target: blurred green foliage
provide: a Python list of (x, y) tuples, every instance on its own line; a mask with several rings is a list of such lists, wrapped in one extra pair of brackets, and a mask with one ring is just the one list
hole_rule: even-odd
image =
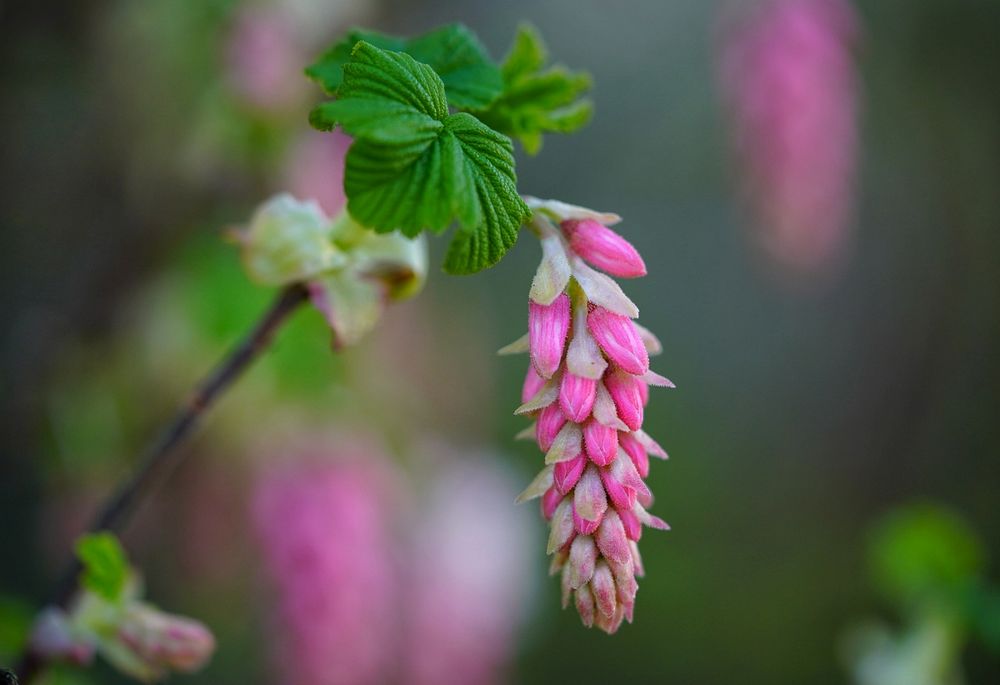
[(124, 595), (130, 573), (129, 564), (125, 552), (114, 533), (104, 532), (84, 535), (75, 543), (76, 553), (83, 566), (80, 578), (80, 582), (83, 587), (105, 600), (112, 603), (119, 601)]
[(946, 509), (930, 504), (916, 504), (896, 510), (878, 525), (871, 536), (869, 554), (875, 584), (882, 593), (906, 607), (937, 600), (954, 601), (969, 588), (984, 567), (985, 555), (981, 541), (964, 520)]

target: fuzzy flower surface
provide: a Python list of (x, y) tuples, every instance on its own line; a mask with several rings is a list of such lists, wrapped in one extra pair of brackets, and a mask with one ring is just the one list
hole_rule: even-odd
[(561, 575), (563, 607), (573, 602), (584, 624), (613, 634), (625, 620), (632, 621), (639, 576), (644, 574), (638, 547), (643, 525), (666, 530), (667, 524), (647, 511), (654, 498), (643, 480), (649, 475), (650, 456), (666, 458), (664, 450), (643, 431), (643, 416), (651, 386), (674, 387), (670, 381), (650, 370), (649, 356), (662, 350), (657, 338), (634, 321), (639, 311), (612, 277), (631, 278), (646, 275), (646, 266), (635, 248), (611, 228), (620, 217), (558, 202), (525, 198), (534, 212), (530, 227), (541, 239), (543, 257), (530, 290), (528, 334), (505, 348), (500, 353), (529, 352), (530, 362), (517, 414), (534, 417), (536, 423), (522, 435), (534, 439), (545, 456), (545, 466), (517, 501), (540, 497), (542, 513), (550, 525), (547, 553), (553, 556), (551, 571)]
[(857, 78), (853, 52), (858, 32), (858, 21), (849, 0), (767, 0), (740, 14), (725, 33), (721, 57), (721, 85), (730, 116), (744, 190), (755, 215), (759, 239), (766, 252), (779, 264), (799, 272), (818, 271), (837, 262), (850, 236), (857, 151)]

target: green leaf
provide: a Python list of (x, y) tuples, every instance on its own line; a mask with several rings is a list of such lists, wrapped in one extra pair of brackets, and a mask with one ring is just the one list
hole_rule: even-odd
[(548, 60), (547, 50), (538, 32), (531, 26), (526, 24), (519, 27), (512, 46), (500, 69), (505, 82), (513, 82), (540, 70)]
[(445, 261), (445, 270), (454, 273), (471, 273), (495, 264), (517, 239), (519, 228), (531, 212), (517, 193), (512, 141), (466, 113), (448, 114), (443, 82), (434, 70), (405, 53), (384, 50), (363, 41), (354, 46), (351, 62), (343, 66), (344, 78), (335, 101), (320, 106), (311, 115), (315, 126), (328, 129), (338, 124), (355, 139), (346, 159), (345, 184), (349, 212), (357, 221), (382, 233), (398, 229), (411, 238), (424, 230), (441, 232), (457, 219), (461, 226)]
[(76, 546), (76, 553), (83, 566), (80, 582), (83, 587), (106, 600), (113, 602), (123, 597), (130, 571), (126, 555), (116, 536), (109, 532), (84, 535), (78, 540)]
[(429, 65), (440, 77), (444, 85), (448, 101), (455, 108), (481, 109), (486, 107), (499, 96), (503, 88), (503, 81), (499, 70), (475, 35), (466, 27), (460, 24), (451, 24), (409, 40), (375, 32), (360, 30), (352, 30), (345, 39), (337, 43), (306, 70), (306, 74), (318, 83), (329, 95), (337, 94), (343, 79), (343, 66), (350, 62), (352, 51), (357, 44), (363, 41), (384, 50), (407, 53), (417, 61)]
[(483, 122), (495, 129), (518, 139), (529, 154), (535, 154), (541, 149), (543, 133), (572, 133), (588, 123), (592, 115), (592, 104), (587, 100), (578, 99), (593, 85), (590, 76), (583, 72), (572, 72), (559, 65), (542, 71), (547, 58), (547, 52), (538, 32), (530, 26), (522, 26), (501, 68), (504, 84), (503, 93), (488, 108), (475, 112)]

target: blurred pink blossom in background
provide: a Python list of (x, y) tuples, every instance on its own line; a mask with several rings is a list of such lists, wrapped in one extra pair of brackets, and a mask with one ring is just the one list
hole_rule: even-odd
[(277, 653), (279, 681), (288, 685), (354, 685), (385, 683), (392, 666), (393, 650), (387, 648), (397, 622), (397, 601), (394, 572), (393, 512), (387, 507), (394, 501), (392, 474), (377, 448), (344, 445), (341, 440), (333, 449), (319, 442), (310, 447), (293, 449), (262, 470), (253, 498), (253, 513), (264, 556), (264, 563), (276, 590), (277, 624), (267, 633)]
[(411, 550), (403, 609), (409, 613), (403, 656), (404, 662), (400, 681), (409, 685), (434, 685), (445, 683), (476, 685), (504, 682), (503, 669), (513, 653), (516, 628), (524, 619), (532, 568), (527, 550), (533, 539), (532, 528), (525, 512), (512, 506), (515, 487), (511, 479), (490, 460), (463, 455), (439, 465), (424, 509), (409, 542)]
[(721, 62), (721, 81), (733, 128), (733, 139), (738, 152), (744, 190), (754, 211), (761, 245), (779, 264), (793, 272), (810, 273), (826, 271), (842, 258), (850, 237), (857, 152), (857, 79), (852, 51), (858, 35), (857, 18), (848, 0), (763, 0), (734, 19), (724, 34)]
[(267, 111), (280, 111), (297, 105), (299, 100), (308, 92), (309, 84), (301, 74), (302, 65), (310, 58), (302, 49), (290, 18), (279, 7), (243, 6), (235, 16), (225, 48), (226, 76), (230, 86), (236, 94), (248, 104)]
[(483, 684), (500, 682), (514, 652), (516, 632), (530, 600), (531, 569), (526, 549), (534, 540), (527, 515), (513, 506), (515, 490), (512, 480), (492, 460), (437, 447), (433, 458), (416, 464), (427, 489), (419, 494), (403, 489), (409, 481), (374, 445), (317, 440), (307, 449), (288, 450), (284, 460), (261, 468), (253, 498), (253, 515), (277, 606), (276, 623), (265, 633), (275, 646), (279, 680), (288, 685), (356, 685), (391, 682), (419, 685), (433, 683)]
[(344, 160), (352, 139), (339, 131), (324, 133), (313, 130), (309, 130), (304, 132), (291, 148), (284, 172), (284, 177), (280, 187), (301, 200), (316, 200), (324, 211), (331, 216), (336, 215), (346, 203), (343, 187)]

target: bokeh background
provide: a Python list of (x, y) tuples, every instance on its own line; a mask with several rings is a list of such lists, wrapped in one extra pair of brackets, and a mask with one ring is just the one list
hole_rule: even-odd
[[(734, 3), (685, 0), (610, 3), (586, 1), (202, 0), (92, 1), (0, 4), (0, 241), (2, 459), (0, 473), (0, 654), (8, 660), (93, 509), (177, 402), (265, 306), (272, 293), (247, 282), (224, 235), (270, 193), (287, 188), (334, 203), (338, 140), (309, 133), (305, 115), (320, 95), (299, 70), (347, 27), (360, 24), (407, 36), (456, 19), (472, 27), (499, 59), (522, 19), (539, 26), (557, 60), (594, 74), (596, 111), (591, 125), (572, 139), (549, 136), (539, 157), (519, 156), (521, 191), (617, 212), (626, 218), (619, 228), (644, 254), (651, 275), (626, 286), (666, 349), (654, 363), (679, 389), (654, 395), (645, 421), (672, 459), (654, 465), (650, 483), (672, 532), (643, 536), (645, 566), (635, 623), (611, 638), (582, 628), (574, 612), (558, 610), (558, 583), (545, 577), (542, 522), (533, 509), (496, 506), (532, 477), (541, 460), (532, 444), (512, 442), (524, 360), (491, 354), (526, 328), (526, 294), (540, 251), (527, 236), (496, 269), (459, 280), (439, 272), (443, 241), (432, 241), (432, 276), (420, 298), (389, 309), (379, 329), (359, 347), (334, 356), (318, 313), (300, 312), (273, 350), (212, 413), (184, 465), (150, 502), (124, 538), (157, 604), (206, 620), (219, 637), (219, 652), (205, 672), (177, 682), (274, 683), (282, 630), (253, 501), (270, 462), (293, 462), (302, 449), (342, 470), (366, 454), (383, 472), (371, 498), (384, 510), (389, 586), (343, 619), (367, 634), (380, 611), (398, 634), (369, 636), (395, 657), (392, 674), (366, 681), (469, 682), (845, 683), (851, 679), (843, 648), (844, 633), (866, 615), (895, 616), (871, 582), (866, 561), (870, 527), (888, 511), (915, 499), (939, 502), (969, 522), (994, 558), (1000, 553), (1000, 256), (1000, 4), (983, 0), (867, 0), (857, 2), (858, 159), (853, 216), (834, 267), (791, 272), (759, 246), (753, 214), (742, 199), (718, 63)], [(962, 656), (969, 684), (1000, 682), (1000, 660), (973, 638)], [(464, 572), (470, 588), (452, 612), (436, 613), (434, 578)], [(65, 682), (119, 682), (101, 666), (61, 675)], [(462, 647), (463, 631), (430, 631), (451, 621), (481, 639)], [(431, 549), (446, 522), (455, 549)], [(496, 648), (455, 662), (489, 638)]]

